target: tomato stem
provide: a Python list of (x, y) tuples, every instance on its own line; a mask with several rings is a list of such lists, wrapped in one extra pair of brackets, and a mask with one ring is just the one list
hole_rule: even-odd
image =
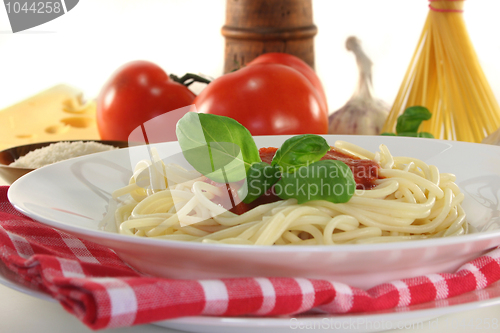
[(174, 74), (170, 74), (169, 77), (174, 81), (182, 84), (187, 87), (193, 83), (195, 82), (199, 82), (209, 84), (211, 81), (203, 77), (196, 74), (190, 73), (186, 73), (186, 74), (179, 78), (178, 76)]

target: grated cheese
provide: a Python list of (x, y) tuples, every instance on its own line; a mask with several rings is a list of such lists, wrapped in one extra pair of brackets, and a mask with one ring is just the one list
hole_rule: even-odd
[(48, 146), (34, 150), (21, 157), (9, 165), (13, 167), (30, 168), (34, 169), (57, 162), (76, 157), (99, 152), (112, 150), (118, 148), (93, 141), (85, 142), (81, 141), (71, 142), (64, 141), (51, 144)]

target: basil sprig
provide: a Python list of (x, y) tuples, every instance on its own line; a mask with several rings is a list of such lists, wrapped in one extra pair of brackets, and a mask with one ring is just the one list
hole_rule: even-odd
[(409, 107), (398, 117), (396, 127), (396, 133), (382, 133), (382, 135), (395, 136), (415, 137), (434, 138), (433, 134), (426, 132), (417, 132), (422, 122), (426, 120), (429, 120), (432, 116), (431, 112), (425, 107), (421, 106), (413, 106)]
[(247, 129), (232, 118), (221, 116), (188, 112), (177, 124), (176, 134), (184, 156), (189, 163), (198, 171), (214, 181), (224, 183), (235, 182), (246, 179), (238, 193), (243, 202), (250, 203), (259, 197), (275, 185), (275, 193), (282, 199), (296, 198), (300, 204), (312, 200), (327, 200), (334, 203), (340, 203), (349, 201), (355, 191), (355, 184), (352, 172), (346, 164), (340, 161), (332, 160), (320, 160), (330, 148), (325, 139), (318, 135), (310, 134), (294, 136), (285, 141), (276, 153), (270, 165), (261, 161), (258, 149), (250, 133)]

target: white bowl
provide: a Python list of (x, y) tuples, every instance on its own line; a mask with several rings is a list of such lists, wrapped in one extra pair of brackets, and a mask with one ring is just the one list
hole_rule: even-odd
[[(348, 141), (375, 152), (381, 143), (386, 144), (394, 156), (404, 155), (419, 158), (438, 167), (441, 172), (456, 173), (457, 183), (466, 196), (463, 205), (469, 222), (478, 232), (463, 236), (382, 244), (322, 246), (260, 246), (207, 244), (151, 239), (121, 235), (111, 231), (100, 230), (99, 225), (106, 211), (112, 191), (126, 184), (137, 161), (148, 156), (146, 145), (90, 155), (61, 162), (38, 169), (20, 178), (9, 188), (8, 197), (15, 208), (36, 220), (53, 227), (113, 249), (124, 261), (140, 271), (157, 276), (180, 279), (199, 279), (241, 277), (272, 276), (326, 279), (345, 283), (355, 287), (368, 288), (384, 282), (432, 273), (453, 272), (463, 264), (500, 244), (500, 147), (487, 145), (429, 139), (377, 136), (324, 136), (331, 145), (337, 140)], [(287, 136), (254, 137), (258, 147), (280, 146)], [(163, 158), (169, 155), (181, 156), (177, 142), (155, 144)]]

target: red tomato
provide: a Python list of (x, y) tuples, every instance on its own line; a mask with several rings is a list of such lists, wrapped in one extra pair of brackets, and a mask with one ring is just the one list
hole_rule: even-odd
[(195, 94), (183, 85), (170, 79), (162, 68), (153, 63), (145, 61), (134, 61), (123, 66), (117, 70), (103, 87), (97, 99), (97, 125), (102, 140), (127, 140), (133, 130), (147, 121), (167, 112), (193, 104)]
[(293, 55), (285, 53), (273, 52), (271, 53), (265, 53), (259, 56), (246, 65), (249, 66), (257, 64), (268, 63), (275, 63), (285, 65), (293, 68), (298, 71), (302, 74), (311, 82), (318, 92), (323, 102), (323, 108), (328, 112), (327, 99), (322, 84), (319, 78), (313, 69), (305, 62), (301, 59)]
[(212, 81), (197, 97), (194, 102), (198, 112), (220, 115), (230, 117), (238, 121), (254, 135), (307, 134), (305, 133), (326, 134), (328, 129), (328, 115), (326, 110), (322, 108), (319, 95), (313, 85), (299, 72), (287, 66), (278, 64), (260, 64), (245, 67), (231, 73), (226, 74)]

